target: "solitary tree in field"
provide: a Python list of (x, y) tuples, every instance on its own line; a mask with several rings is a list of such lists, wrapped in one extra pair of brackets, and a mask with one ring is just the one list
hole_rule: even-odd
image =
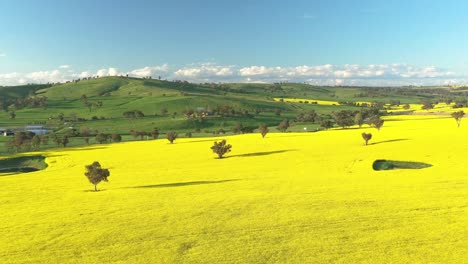
[(465, 114), (464, 111), (460, 110), (462, 111), (455, 112), (450, 115), (456, 120), (457, 126), (458, 127), (460, 127), (462, 119), (463, 118)]
[(384, 119), (383, 121), (379, 116), (375, 116), (371, 118), (368, 121), (368, 123), (369, 125), (374, 127), (378, 130), (380, 130), (384, 123)]
[(177, 137), (177, 133), (173, 131), (171, 131), (172, 132), (168, 132), (166, 135), (167, 140), (168, 139), (171, 144), (173, 144), (173, 143)]
[(110, 175), (110, 173), (108, 169), (101, 168), (101, 166), (99, 162), (96, 161), (91, 164), (85, 166), (86, 172), (85, 170), (85, 175), (88, 179), (94, 186), (94, 190), (97, 191), (97, 184), (101, 182), (102, 181), (108, 181), (108, 179), (107, 179)]
[(260, 125), (258, 129), (262, 136), (264, 138), (269, 131), (268, 126), (264, 124)]
[(368, 141), (371, 140), (372, 136), (372, 134), (370, 133), (362, 133), (362, 136), (365, 141), (365, 145), (368, 145)]
[(226, 140), (223, 140), (219, 142), (214, 142), (214, 144), (211, 148), (213, 152), (217, 154), (220, 159), (223, 158), (223, 155), (231, 151), (232, 146), (230, 144), (226, 144)]

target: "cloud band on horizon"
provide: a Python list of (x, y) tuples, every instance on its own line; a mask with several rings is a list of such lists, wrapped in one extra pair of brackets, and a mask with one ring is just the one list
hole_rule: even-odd
[(374, 64), (365, 66), (352, 64), (340, 65), (333, 65), (329, 64), (312, 66), (308, 65), (289, 67), (282, 67), (252, 66), (242, 67), (234, 65), (219, 65), (215, 63), (199, 63), (178, 67), (171, 67), (167, 64), (145, 67), (128, 71), (122, 71), (113, 67), (91, 71), (75, 71), (71, 65), (62, 65), (53, 70), (27, 73), (0, 73), (0, 85), (17, 85), (31, 83), (53, 83), (69, 81), (75, 79), (96, 76), (114, 76), (127, 75), (140, 78), (150, 76), (154, 78), (161, 77), (168, 80), (184, 80), (197, 83), (214, 82), (266, 83), (283, 82), (293, 82), (308, 83), (314, 85), (325, 85), (372, 86), (400, 86), (413, 85), (417, 86), (432, 85), (444, 85), (465, 84), (466, 77), (457, 75), (453, 72), (433, 66), (426, 66), (422, 67), (404, 64)]

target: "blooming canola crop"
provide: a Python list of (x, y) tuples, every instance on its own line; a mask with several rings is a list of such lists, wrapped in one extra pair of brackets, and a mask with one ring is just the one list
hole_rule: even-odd
[[(270, 133), (264, 138), (259, 134), (206, 138), (178, 139), (171, 145), (164, 139), (48, 151), (44, 152), (49, 168), (39, 172), (0, 176), (0, 205), (2, 224), (0, 231), (0, 258), (2, 263), (263, 263), (326, 263), (335, 262), (358, 263), (462, 263), (468, 253), (466, 242), (468, 227), (468, 174), (466, 164), (468, 149), (468, 121), (464, 119), (459, 129), (453, 119), (440, 116), (389, 116), (380, 132), (365, 125), (359, 129), (339, 129), (314, 133)], [(99, 183), (97, 193), (84, 176), (84, 165), (97, 161), (111, 172), (108, 183)], [(374, 171), (371, 165), (378, 159), (420, 162), (431, 164), (429, 168)], [(219, 159), (210, 149), (214, 140), (226, 139), (233, 147), (224, 159)], [(372, 138), (365, 147), (361, 132), (372, 133)]]

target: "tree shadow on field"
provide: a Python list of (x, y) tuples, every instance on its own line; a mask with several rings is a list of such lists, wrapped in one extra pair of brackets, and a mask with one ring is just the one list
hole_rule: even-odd
[(67, 148), (63, 148), (59, 151), (73, 152), (75, 151), (92, 150), (105, 149), (109, 147), (107, 146), (100, 146), (98, 147), (73, 147)]
[(226, 158), (243, 157), (248, 157), (265, 156), (267, 155), (278, 154), (293, 151), (298, 151), (295, 149), (289, 149), (287, 150), (280, 150), (274, 151), (262, 152), (258, 152), (242, 154), (229, 156), (225, 157)]
[(370, 145), (374, 145), (384, 143), (388, 143), (402, 141), (406, 141), (410, 139), (406, 138), (403, 138), (401, 139), (395, 139), (383, 141), (381, 141), (369, 144)]
[(164, 188), (179, 187), (197, 185), (216, 184), (229, 182), (238, 181), (241, 179), (229, 179), (229, 180), (209, 181), (199, 181), (185, 182), (169, 183), (165, 184), (147, 185), (141, 186), (127, 187), (130, 188)]
[(217, 140), (215, 139), (216, 140), (210, 139), (205, 139), (203, 140), (194, 140), (183, 142), (176, 142), (176, 144), (185, 144), (190, 143), (205, 142), (213, 142)]

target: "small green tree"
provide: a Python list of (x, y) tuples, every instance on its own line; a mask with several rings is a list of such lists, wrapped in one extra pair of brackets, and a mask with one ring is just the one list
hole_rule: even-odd
[(160, 133), (159, 128), (155, 127), (150, 133), (153, 138), (154, 139), (158, 139)]
[(121, 142), (122, 140), (122, 139), (121, 135), (117, 134), (112, 134), (111, 136), (112, 142)]
[(169, 132), (167, 132), (166, 137), (169, 141), (172, 145), (173, 143), (177, 137), (177, 133), (173, 131)]
[(41, 139), (40, 136), (36, 135), (34, 135), (31, 140), (31, 143), (35, 151), (36, 149), (36, 151), (39, 150), (39, 147), (41, 143)]
[(85, 175), (88, 179), (90, 183), (94, 184), (94, 190), (97, 191), (97, 184), (101, 182), (101, 181), (105, 181), (107, 182), (110, 175), (110, 173), (108, 169), (106, 169), (102, 168), (99, 162), (96, 161), (91, 164), (85, 166), (86, 172), (85, 170)]
[(354, 118), (354, 122), (356, 126), (357, 125), (361, 128), (364, 122), (363, 119), (362, 113), (360, 112), (356, 113), (356, 114)]
[(456, 120), (457, 126), (458, 127), (460, 127), (462, 119), (463, 118), (465, 114), (463, 110), (457, 112), (455, 112), (450, 115)]
[(214, 144), (211, 148), (213, 152), (217, 154), (220, 159), (223, 158), (224, 154), (225, 154), (231, 151), (232, 146), (229, 144), (227, 144), (226, 140), (221, 140), (223, 141), (217, 142), (215, 140)]
[(379, 116), (373, 116), (375, 117), (371, 117), (368, 121), (367, 124), (371, 126), (377, 128), (375, 129), (380, 130), (384, 123), (384, 119), (383, 121)]
[(243, 123), (237, 122), (233, 128), (232, 129), (232, 130), (234, 134), (238, 134), (242, 133), (242, 132), (244, 128), (245, 127), (241, 124)]
[(323, 129), (328, 129), (333, 127), (333, 122), (331, 120), (327, 119), (322, 119), (320, 122), (320, 127), (325, 128)]
[(362, 138), (364, 139), (365, 143), (365, 145), (368, 145), (368, 141), (371, 140), (372, 136), (372, 134), (370, 133), (362, 133)]
[(98, 133), (95, 137), (95, 139), (98, 143), (103, 144), (103, 143), (107, 143), (109, 138), (109, 135), (104, 133)]
[(290, 123), (288, 119), (286, 119), (282, 121), (277, 128), (278, 130), (282, 132), (286, 132), (287, 128), (288, 129), (290, 125)]
[(43, 145), (47, 145), (49, 141), (49, 136), (47, 135), (42, 135), (41, 138), (41, 144)]
[(68, 145), (69, 141), (69, 136), (65, 135), (64, 135), (62, 139), (62, 142), (61, 142), (64, 148), (65, 147)]
[(262, 136), (263, 139), (267, 134), (269, 131), (268, 126), (264, 124), (263, 124), (261, 125), (260, 125), (258, 129), (259, 129), (259, 131)]

